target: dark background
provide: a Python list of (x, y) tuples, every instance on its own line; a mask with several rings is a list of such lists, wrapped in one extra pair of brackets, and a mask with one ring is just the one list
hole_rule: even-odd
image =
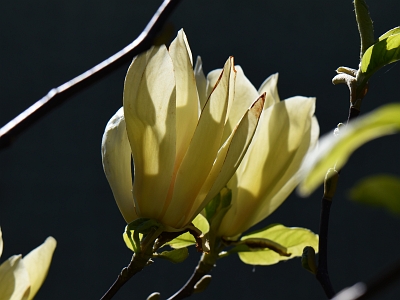
[[(122, 104), (123, 81), (128, 65), (126, 65), (55, 110), (19, 137), (12, 147), (0, 152), (0, 222), (5, 245), (2, 261), (16, 253), (26, 254), (51, 235), (57, 239), (58, 244), (47, 280), (36, 299), (99, 299), (110, 286), (122, 268), (128, 264), (131, 254), (124, 244), (121, 237), (125, 224), (115, 203), (102, 169), (100, 153), (101, 138), (107, 121)], [(224, 1), (206, 0), (183, 0), (170, 19), (176, 29), (185, 28), (194, 57), (201, 54), (206, 72), (221, 67), (231, 54), (257, 88), (269, 74), (280, 72), (279, 91), (282, 99), (295, 95), (317, 96), (317, 114), (322, 133), (326, 133), (347, 117), (349, 95), (346, 86), (332, 86), (331, 81), (338, 66), (358, 67), (359, 39), (351, 0)], [(0, 2), (0, 126), (4, 124), (49, 91), (108, 57), (136, 38), (160, 4), (161, 0), (144, 1), (132, 0), (79, 0), (37, 1), (16, 0)], [(329, 267), (334, 287), (339, 290), (360, 280), (367, 280), (399, 258), (400, 246), (400, 219), (383, 210), (359, 205), (346, 199), (346, 192), (360, 177), (379, 172), (399, 173), (399, 136), (390, 136), (372, 142), (357, 151), (344, 169), (332, 209), (329, 243)], [(265, 267), (243, 265), (237, 257), (233, 256), (219, 261), (212, 273), (214, 279), (206, 292), (191, 297), (198, 299), (324, 299), (324, 293), (313, 276), (301, 268), (300, 259)], [(200, 256), (192, 248), (189, 259), (179, 266), (159, 260), (136, 276), (119, 292), (115, 299), (144, 299), (152, 292), (159, 291), (165, 299), (180, 288), (190, 275)], [(290, 226), (306, 227), (318, 232), (321, 188), (308, 199), (302, 199), (293, 194), (262, 226), (277, 222)], [(363, 104), (363, 113), (389, 102), (398, 101), (399, 65), (384, 69), (372, 78), (369, 92)], [(376, 36), (399, 25), (400, 2), (392, 0), (369, 0)], [(400, 283), (381, 295), (378, 299), (394, 299), (400, 296)]]

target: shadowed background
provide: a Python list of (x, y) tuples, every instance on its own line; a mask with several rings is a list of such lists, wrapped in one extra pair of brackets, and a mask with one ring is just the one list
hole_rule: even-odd
[[(13, 254), (26, 254), (51, 235), (59, 241), (47, 279), (36, 299), (99, 299), (116, 278), (121, 269), (129, 263), (131, 254), (121, 239), (125, 223), (116, 205), (102, 169), (100, 153), (101, 139), (106, 123), (122, 104), (123, 81), (128, 65), (120, 69), (55, 110), (19, 137), (13, 145), (0, 153), (0, 222), (5, 247), (1, 262)], [(319, 1), (274, 1), (182, 0), (170, 19), (177, 30), (184, 27), (194, 56), (201, 55), (205, 72), (221, 67), (231, 54), (257, 88), (272, 73), (279, 72), (279, 92), (282, 99), (296, 95), (317, 97), (316, 115), (319, 120), (322, 133), (326, 133), (347, 117), (349, 99), (347, 87), (331, 85), (335, 69), (342, 65), (357, 68), (359, 56), (359, 39), (351, 0)], [(17, 0), (0, 3), (0, 127), (55, 87), (74, 77), (116, 52), (137, 37), (160, 4), (161, 0), (142, 1), (130, 0), (107, 1), (103, 0), (38, 1)], [(360, 280), (368, 280), (398, 258), (400, 219), (383, 210), (359, 205), (346, 199), (346, 191), (360, 178), (370, 174), (386, 172), (399, 175), (399, 136), (394, 135), (374, 141), (355, 152), (342, 173), (338, 191), (332, 205), (329, 242), (329, 267), (334, 288), (339, 290)], [(213, 280), (206, 292), (191, 297), (198, 299), (324, 299), (324, 293), (313, 276), (301, 268), (300, 259), (265, 267), (254, 267), (242, 264), (236, 255), (219, 261), (212, 273)], [(137, 275), (118, 293), (115, 299), (145, 299), (151, 292), (159, 291), (164, 299), (180, 288), (189, 277), (198, 261), (200, 255), (192, 249), (186, 263), (175, 265), (160, 259)], [(306, 227), (318, 233), (321, 188), (309, 198), (303, 199), (294, 194), (259, 227), (278, 222), (288, 226)], [(392, 65), (376, 74), (370, 82), (370, 89), (362, 108), (362, 114), (388, 102), (398, 101), (399, 65)], [(400, 2), (388, 0), (369, 0), (368, 4), (374, 21), (376, 37), (399, 24)], [(400, 283), (381, 295), (378, 299), (394, 299), (400, 295)]]

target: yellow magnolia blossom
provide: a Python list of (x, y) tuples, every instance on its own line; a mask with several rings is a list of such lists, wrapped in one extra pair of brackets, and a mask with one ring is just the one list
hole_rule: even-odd
[[(20, 300), (33, 299), (46, 278), (51, 261), (53, 253), (56, 247), (56, 240), (52, 237), (48, 237), (44, 243), (30, 252), (23, 259), (21, 255), (14, 255), (0, 265), (0, 299), (9, 300)], [(0, 229), (0, 256), (1, 256), (3, 248), (2, 234)]]
[[(227, 60), (223, 69), (208, 80), (204, 76), (199, 58), (194, 70), (192, 64), (192, 56), (185, 33), (181, 30), (168, 49), (164, 46), (154, 47), (134, 59), (126, 75), (124, 90), (123, 106), (111, 119), (106, 127), (102, 143), (102, 157), (104, 170), (120, 210), (127, 223), (139, 218), (150, 218), (174, 229), (179, 229), (189, 225), (205, 206), (227, 183), (238, 167), (253, 137), (264, 103), (265, 95), (254, 94), (244, 104), (236, 101), (235, 87), (241, 84), (236, 78), (237, 71), (234, 66), (232, 57)], [(132, 178), (132, 157), (134, 168), (134, 178)]]
[[(314, 116), (315, 104), (315, 99), (297, 96), (280, 101), (277, 89), (278, 74), (269, 77), (262, 85), (258, 92), (247, 79), (241, 80), (242, 84), (240, 89), (238, 101), (245, 101), (257, 94), (266, 92), (266, 99), (263, 112), (260, 118), (256, 132), (250, 145), (239, 167), (227, 186), (232, 192), (232, 198), (231, 207), (227, 212), (222, 221), (218, 230), (218, 236), (229, 238), (234, 238), (268, 216), (283, 203), (299, 182), (298, 172), (303, 158), (308, 151), (315, 146), (319, 133), (319, 124)], [(245, 75), (238, 71), (238, 78)]]

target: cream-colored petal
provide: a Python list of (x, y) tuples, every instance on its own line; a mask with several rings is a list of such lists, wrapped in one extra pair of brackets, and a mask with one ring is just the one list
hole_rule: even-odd
[(231, 93), (232, 97), (232, 103), (231, 108), (228, 112), (229, 114), (225, 128), (223, 136), (222, 141), (226, 141), (226, 140), (230, 135), (232, 131), (243, 116), (243, 112), (245, 112), (260, 95), (255, 88), (244, 74), (243, 69), (239, 66), (235, 66), (236, 74), (236, 79), (234, 84), (231, 85), (235, 88)]
[(178, 168), (187, 150), (194, 132), (196, 128), (198, 120), (198, 107), (199, 103), (195, 77), (193, 71), (191, 54), (184, 31), (180, 30), (175, 40), (171, 44), (169, 50), (174, 68), (176, 83), (176, 154), (175, 169)]
[(280, 102), (279, 93), (278, 95), (277, 84), (279, 75), (280, 74), (276, 73), (270, 76), (263, 82), (258, 91), (259, 95), (265, 92), (267, 96), (266, 98), (266, 102), (264, 108), (265, 109), (266, 109), (272, 105), (277, 103)]
[(194, 72), (196, 80), (196, 84), (198, 92), (199, 100), (199, 116), (201, 112), (201, 111), (204, 107), (205, 104), (208, 97), (207, 92), (207, 81), (204, 74), (202, 66), (202, 61), (200, 56), (198, 56), (196, 62), (194, 69)]
[(236, 235), (246, 230), (272, 213), (286, 198), (298, 183), (297, 173), (300, 167), (303, 158), (312, 143), (311, 138), (315, 139), (316, 129), (310, 128), (316, 124), (312, 119), (315, 107), (315, 98), (294, 97), (278, 103), (265, 110), (262, 115), (252, 142), (246, 154), (233, 179), (228, 183), (228, 187), (232, 189), (232, 207), (225, 216), (220, 227), (219, 234), (228, 237)]
[(134, 200), (132, 193), (132, 177), (131, 166), (132, 154), (127, 134), (123, 108), (120, 108), (114, 116), (110, 120), (107, 125), (103, 136), (101, 153), (103, 166), (104, 171), (113, 193), (116, 202), (126, 222), (129, 223), (138, 218), (135, 212)]
[(213, 199), (216, 194), (220, 192), (221, 189), (225, 187), (227, 183), (236, 171), (250, 144), (254, 135), (263, 107), (265, 99), (265, 94), (263, 94), (246, 111), (225, 143), (219, 151), (213, 166), (198, 196), (190, 214), (189, 219), (193, 218), (200, 213), (207, 203)]
[(152, 48), (144, 54), (140, 55), (132, 62), (126, 77), (124, 89), (124, 112), (127, 132), (133, 155), (134, 165), (134, 173), (133, 194), (136, 206), (136, 212), (141, 217), (158, 218), (163, 209), (170, 185), (175, 161), (176, 139), (176, 129), (175, 125), (176, 107), (175, 80), (172, 60), (165, 46)]
[(222, 74), (204, 108), (200, 117), (199, 122), (187, 152), (177, 173), (173, 194), (167, 211), (164, 218), (169, 225), (176, 228), (185, 225), (184, 221), (191, 209), (194, 201), (209, 173), (211, 169), (218, 152), (224, 127), (227, 109), (229, 94), (230, 73), (232, 69), (232, 60), (228, 59), (226, 63)]
[(30, 282), (28, 272), (25, 267), (21, 255), (14, 255), (4, 262), (0, 267), (0, 299), (9, 300), (15, 300), (28, 299), (29, 292), (30, 288)]
[(42, 285), (47, 275), (51, 262), (53, 254), (57, 244), (56, 240), (52, 237), (48, 237), (43, 244), (33, 250), (23, 258), (23, 260), (25, 267), (28, 272), (31, 285), (31, 287), (28, 300), (33, 299), (36, 294)]
[(3, 250), (3, 245), (2, 232), (0, 227), (0, 257), (1, 257)]

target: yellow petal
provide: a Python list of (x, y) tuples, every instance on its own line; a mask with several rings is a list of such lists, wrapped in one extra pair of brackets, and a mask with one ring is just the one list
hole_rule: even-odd
[(236, 81), (233, 85), (234, 91), (231, 92), (233, 98), (231, 108), (228, 112), (229, 113), (223, 136), (222, 141), (225, 142), (232, 132), (235, 127), (243, 116), (243, 112), (245, 112), (260, 95), (255, 88), (247, 78), (244, 74), (243, 69), (239, 66), (235, 66)]
[(6, 299), (15, 300), (28, 299), (29, 292), (30, 286), (30, 282), (28, 272), (25, 267), (22, 259), (20, 255), (15, 255), (11, 257), (0, 266), (0, 299)]
[(134, 162), (134, 175), (133, 194), (136, 205), (136, 212), (142, 217), (149, 217), (157, 219), (163, 209), (171, 181), (175, 159), (176, 141), (175, 127), (176, 106), (175, 81), (172, 61), (165, 46), (152, 48), (144, 54), (140, 55), (132, 62), (126, 77), (124, 89), (124, 112), (128, 137), (132, 150)]
[(28, 299), (33, 299), (39, 289), (42, 285), (47, 275), (48, 271), (57, 242), (53, 237), (48, 237), (43, 244), (33, 250), (27, 255), (23, 259), (24, 264), (28, 272), (31, 285), (31, 287)]
[[(263, 108), (265, 97), (265, 93), (255, 101), (251, 107), (247, 109), (232, 133), (220, 150), (211, 171), (198, 196), (191, 212), (191, 218), (199, 214), (208, 202), (212, 200), (217, 193), (224, 187), (233, 175), (240, 164), (251, 142), (257, 126)], [(195, 207), (199, 207), (195, 211)]]
[(186, 220), (191, 209), (194, 201), (209, 173), (211, 169), (218, 152), (224, 127), (229, 97), (229, 92), (230, 74), (232, 67), (232, 60), (228, 59), (226, 63), (221, 77), (206, 104), (201, 114), (198, 124), (187, 152), (177, 173), (173, 195), (167, 211), (165, 213), (165, 219), (168, 225), (177, 228), (186, 225), (183, 220)]
[(265, 92), (267, 96), (265, 104), (264, 109), (266, 109), (272, 105), (277, 103), (280, 102), (279, 93), (278, 95), (277, 84), (279, 75), (280, 74), (276, 73), (267, 78), (262, 84), (259, 90), (258, 91), (259, 95)]
[(176, 82), (176, 154), (175, 169), (179, 166), (189, 145), (197, 124), (198, 118), (198, 107), (199, 103), (195, 78), (192, 65), (190, 48), (189, 48), (186, 36), (183, 30), (180, 30), (175, 40), (171, 44), (169, 50), (173, 64)]
[(122, 107), (110, 120), (107, 125), (102, 140), (102, 158), (103, 168), (117, 204), (126, 222), (129, 223), (138, 218), (135, 211), (133, 195), (132, 194), (132, 185), (131, 162), (132, 157), (131, 150), (127, 135), (123, 109)]
[(219, 234), (227, 237), (234, 236), (246, 230), (272, 213), (286, 198), (292, 191), (298, 182), (297, 174), (303, 158), (312, 143), (311, 137), (315, 138), (315, 129), (310, 129), (317, 124), (311, 121), (315, 106), (315, 99), (300, 97), (295, 97), (278, 103), (265, 110), (262, 114), (252, 142), (233, 179), (228, 183), (228, 187), (232, 189), (232, 207), (225, 216), (221, 224)]
[(197, 59), (194, 69), (194, 71), (198, 93), (199, 99), (199, 115), (205, 104), (208, 97), (207, 92), (206, 94), (207, 82), (202, 67), (202, 61), (200, 56), (198, 56)]

